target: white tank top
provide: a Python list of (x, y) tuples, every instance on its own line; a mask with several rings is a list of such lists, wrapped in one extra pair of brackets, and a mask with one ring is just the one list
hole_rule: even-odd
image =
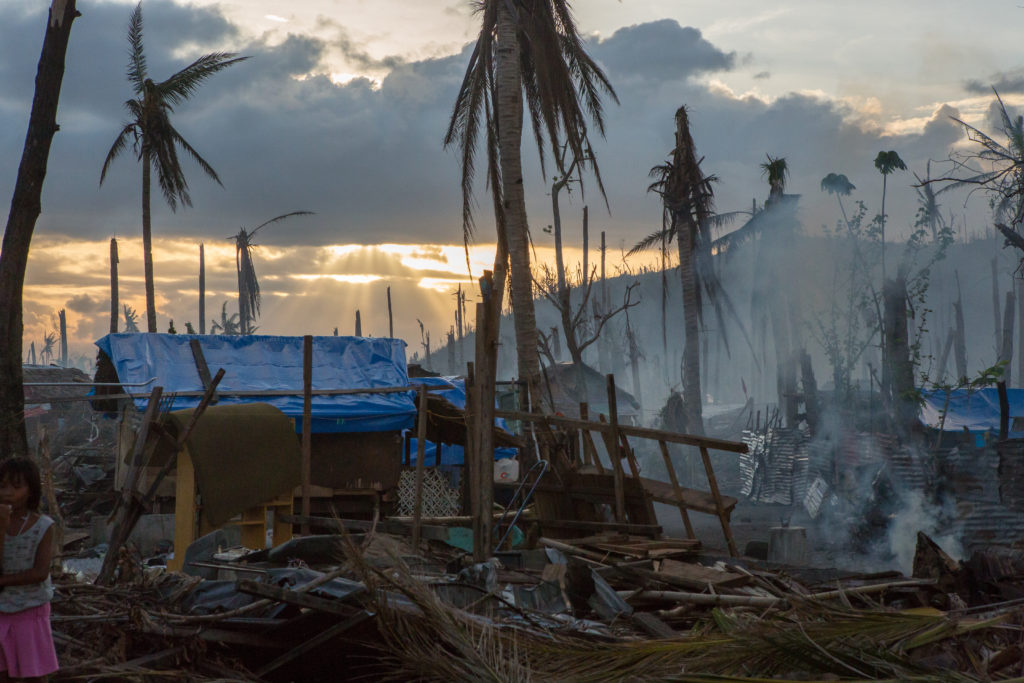
[[(53, 524), (53, 520), (45, 515), (41, 515), (33, 525), (16, 536), (5, 535), (4, 541), (2, 573), (8, 575), (25, 571), (34, 567), (37, 549), (47, 529)], [(4, 587), (0, 594), (0, 612), (7, 613), (18, 612), (45, 604), (51, 601), (53, 594), (52, 582), (48, 573), (46, 580), (40, 583)]]

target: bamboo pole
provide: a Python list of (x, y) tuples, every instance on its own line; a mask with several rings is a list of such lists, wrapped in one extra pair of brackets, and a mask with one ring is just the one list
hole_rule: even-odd
[(619, 447), (620, 438), (614, 377), (611, 373), (606, 378), (608, 399), (609, 421), (611, 432), (607, 440), (609, 453), (613, 470), (615, 493), (615, 515), (617, 523), (622, 523), (626, 520), (623, 476), (624, 476), (621, 460), (619, 456)]
[[(427, 427), (427, 392), (424, 385), (420, 385), (418, 392), (418, 405), (419, 409), (417, 431), (417, 461), (416, 465), (412, 539), (413, 549), (418, 548), (421, 536), (422, 508), (422, 493), (425, 464), (425, 446)], [(440, 449), (440, 443), (435, 446)]]
[[(302, 490), (302, 500), (301, 507), (302, 515), (308, 517), (310, 513), (311, 481), (311, 425), (312, 379), (313, 339), (311, 335), (304, 335), (303, 340), (303, 404), (301, 482)], [(304, 535), (309, 535), (310, 531), (308, 524), (303, 524), (300, 531)]]

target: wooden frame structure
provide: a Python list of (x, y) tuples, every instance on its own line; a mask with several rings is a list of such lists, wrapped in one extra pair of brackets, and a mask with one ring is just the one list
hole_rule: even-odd
[[(597, 432), (605, 443), (611, 462), (615, 486), (614, 506), (617, 525), (625, 525), (625, 475), (621, 460), (626, 459), (632, 477), (645, 491), (649, 500), (677, 506), (689, 538), (696, 538), (688, 511), (697, 511), (718, 516), (731, 556), (739, 556), (730, 527), (730, 515), (738, 500), (721, 494), (708, 451), (716, 450), (740, 454), (748, 452), (747, 445), (743, 443), (629, 425), (619, 424), (616, 412), (614, 376), (607, 375), (610, 418), (595, 422), (588, 419), (588, 408), (585, 403), (580, 406), (581, 418), (502, 410), (496, 412), (495, 416), (577, 432), (577, 443), (582, 443), (580, 459), (572, 465), (584, 472), (605, 473), (596, 448), (592, 433)], [(681, 487), (668, 448), (669, 442), (699, 448), (709, 487), (708, 492)], [(636, 459), (629, 442), (629, 437), (657, 441), (669, 476), (669, 483), (641, 477)]]

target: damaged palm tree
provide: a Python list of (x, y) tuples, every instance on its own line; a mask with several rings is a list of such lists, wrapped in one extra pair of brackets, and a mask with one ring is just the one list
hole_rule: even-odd
[(487, 179), (491, 189), (496, 221), (498, 247), (495, 260), (493, 308), (500, 312), (507, 272), (509, 276), (520, 378), (526, 380), (533, 405), (539, 405), (541, 381), (528, 226), (520, 151), (525, 101), (544, 169), (545, 150), (553, 152), (566, 143), (574, 159), (590, 159), (590, 168), (602, 193), (601, 178), (590, 148), (587, 118), (603, 135), (603, 93), (617, 101), (609, 80), (594, 60), (585, 51), (568, 0), (484, 0), (476, 4), (483, 23), (467, 67), (444, 140), (445, 146), (456, 145), (462, 158), (463, 234), (467, 245), (473, 234), (472, 193), (478, 140), (484, 136), (487, 156)]
[[(701, 321), (701, 269), (710, 256), (710, 218), (712, 211), (714, 177), (703, 174), (690, 131), (686, 106), (679, 108), (676, 113), (676, 143), (670, 161), (651, 169), (651, 175), (655, 180), (648, 189), (659, 194), (663, 202), (663, 227), (671, 229), (676, 239), (679, 253), (685, 336), (683, 360), (683, 392), (687, 433), (703, 434), (700, 368), (699, 329)], [(703, 284), (706, 290), (711, 280), (705, 280)]]
[(235, 240), (236, 254), (236, 267), (238, 287), (239, 313), (239, 322), (240, 334), (252, 334), (255, 329), (255, 319), (259, 316), (261, 299), (259, 285), (255, 270), (252, 251), (256, 245), (252, 241), (257, 231), (266, 226), (293, 216), (302, 215), (312, 215), (310, 211), (294, 211), (268, 220), (250, 231), (242, 227), (237, 234), (227, 238)]

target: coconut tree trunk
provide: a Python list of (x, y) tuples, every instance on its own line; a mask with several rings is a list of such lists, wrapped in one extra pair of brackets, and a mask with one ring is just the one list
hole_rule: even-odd
[(496, 112), (506, 238), (510, 264), (509, 272), (519, 375), (527, 384), (531, 406), (537, 406), (542, 397), (538, 336), (534, 306), (527, 220), (521, 158), (521, 142), (523, 123), (522, 84), (515, 22), (506, 2), (499, 2), (497, 7), (496, 100)]
[(1011, 386), (1013, 351), (1014, 320), (1016, 304), (1015, 296), (1012, 289), (1006, 292), (1004, 314), (1002, 322), (1002, 334), (1000, 360), (1005, 362), (1004, 371), (1004, 380), (1007, 386)]
[(151, 218), (151, 160), (149, 151), (144, 149), (142, 161), (142, 210), (143, 230), (144, 268), (147, 326), (147, 332), (152, 333), (157, 333), (152, 247)]
[(205, 272), (205, 255), (204, 244), (200, 242), (199, 249), (199, 300), (198, 304), (199, 308), (199, 330), (200, 334), (206, 334), (206, 319), (205, 296), (206, 291)]
[(119, 262), (116, 238), (111, 238), (110, 243), (110, 287), (111, 291), (110, 296), (110, 325), (109, 329), (111, 334), (118, 333), (119, 311), (118, 270), (118, 262)]
[(60, 342), (60, 352), (59, 365), (62, 367), (68, 367), (68, 351), (67, 328), (67, 322), (66, 309), (60, 309), (58, 313)]
[(699, 293), (692, 236), (698, 228), (689, 217), (674, 217), (677, 243), (679, 252), (685, 336), (682, 365), (684, 414), (687, 432), (693, 434), (703, 434), (702, 411), (702, 396), (700, 376)]
[(78, 14), (75, 0), (54, 4), (63, 8), (63, 16), (56, 16), (51, 6), (36, 75), (34, 96), (26, 137), (0, 253), (0, 342), (3, 350), (0, 354), (0, 449), (4, 456), (29, 454), (23, 417), (24, 399), (22, 364), (23, 312), (22, 305), (24, 281), (31, 239), (41, 208), (41, 195), (52, 139), (57, 130), (56, 115), (64, 72), (65, 58), (72, 22)]

